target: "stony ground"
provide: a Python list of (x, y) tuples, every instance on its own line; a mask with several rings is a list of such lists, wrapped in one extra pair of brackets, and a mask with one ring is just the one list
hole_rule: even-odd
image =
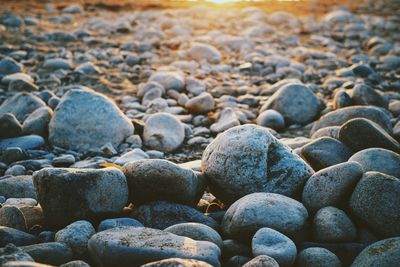
[(22, 266), (17, 261), (25, 261), (24, 266), (385, 266), (398, 266), (400, 262), (400, 31), (397, 1), (352, 2), (347, 6), (308, 5), (306, 9), (282, 11), (266, 6), (198, 5), (169, 8), (157, 6), (146, 8), (133, 4), (71, 4), (61, 1), (50, 3), (28, 1), (11, 3), (0, 8), (0, 266)]

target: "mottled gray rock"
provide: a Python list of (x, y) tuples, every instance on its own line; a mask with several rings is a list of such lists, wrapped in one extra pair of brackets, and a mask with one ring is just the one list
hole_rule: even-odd
[(47, 224), (52, 227), (59, 226), (64, 226), (67, 224), (80, 219), (91, 219), (103, 216), (109, 214), (115, 214), (121, 212), (123, 207), (127, 204), (128, 198), (128, 188), (126, 179), (122, 172), (114, 168), (107, 168), (98, 170), (94, 169), (82, 169), (46, 168), (39, 171), (34, 174), (34, 182), (38, 197), (39, 202), (43, 209)]
[(58, 242), (67, 244), (72, 250), (76, 255), (81, 255), (87, 252), (87, 248), (88, 242), (91, 236), (95, 234), (95, 230), (91, 223), (87, 221), (81, 220), (73, 223), (67, 226), (59, 231), (55, 233), (55, 241)]
[(20, 93), (16, 94), (2, 103), (0, 107), (0, 116), (6, 113), (10, 113), (14, 114), (17, 119), (22, 123), (26, 117), (38, 108), (45, 107), (46, 105), (41, 99), (29, 93), (25, 92)]
[(339, 140), (345, 144), (354, 151), (358, 151), (369, 148), (374, 147), (384, 148), (399, 153), (400, 151), (400, 144), (393, 138), (383, 129), (377, 124), (367, 119), (361, 118), (356, 118), (358, 119), (353, 119), (344, 124), (340, 129), (339, 136)]
[(181, 73), (173, 71), (158, 71), (151, 75), (149, 79), (149, 81), (153, 82), (157, 82), (163, 86), (166, 90), (172, 90), (181, 91), (184, 89), (185, 83), (183, 75)]
[(23, 175), (26, 173), (26, 168), (24, 166), (16, 164), (9, 168), (4, 172), (4, 175), (18, 176)]
[(51, 120), (49, 126), (49, 142), (53, 145), (78, 151), (85, 152), (89, 149), (97, 149), (110, 142), (116, 148), (124, 139), (133, 134), (134, 128), (131, 122), (119, 109), (113, 102), (103, 95), (90, 90), (73, 89), (64, 95), (57, 107)]
[(318, 247), (311, 247), (313, 248), (308, 248), (301, 251), (298, 255), (296, 262), (296, 266), (301, 267), (342, 267), (341, 262), (337, 256), (333, 253), (327, 249)]
[(35, 236), (22, 231), (4, 226), (0, 226), (0, 247), (4, 247), (5, 246), (9, 243), (13, 243), (14, 245), (19, 246), (30, 245), (36, 243), (37, 239)]
[(354, 261), (351, 267), (363, 267), (367, 266), (372, 267), (395, 267), (399, 265), (400, 259), (400, 237), (393, 237), (395, 238), (390, 238), (379, 241), (374, 243), (370, 245), (361, 252)]
[(5, 113), (1, 115), (0, 116), (0, 139), (9, 138), (18, 136), (22, 134), (22, 126), (15, 116), (11, 113)]
[(305, 124), (310, 122), (316, 118), (320, 110), (320, 101), (318, 98), (310, 89), (303, 85), (299, 84), (287, 84), (279, 89), (277, 92), (272, 95), (262, 107), (260, 111), (261, 112), (269, 109), (273, 109), (281, 113), (285, 120), (287, 124)]
[(207, 216), (195, 209), (186, 205), (171, 203), (163, 201), (158, 201), (136, 207), (131, 214), (132, 217), (136, 219), (142, 223), (147, 227), (158, 229), (164, 229), (171, 226), (179, 223), (183, 223), (194, 222), (204, 224), (216, 230), (219, 228), (218, 223), (212, 218)]
[(208, 180), (211, 192), (220, 200), (226, 204), (230, 204), (241, 197), (254, 192), (268, 192), (277, 193), (293, 197), (297, 197), (301, 192), (306, 181), (312, 175), (313, 171), (302, 159), (292, 152), (263, 127), (252, 125), (245, 125), (233, 128), (219, 135), (206, 149), (203, 154), (202, 161), (202, 169)]
[(19, 64), (13, 59), (9, 57), (5, 57), (7, 58), (2, 58), (0, 61), (0, 79), (7, 75), (17, 73), (22, 72), (23, 68), (23, 66)]
[(347, 216), (345, 212), (341, 210), (334, 207), (324, 207), (318, 211), (315, 215), (313, 219), (312, 225), (312, 229), (314, 238), (317, 242), (330, 243), (351, 242), (355, 240), (357, 232), (357, 230), (354, 225), (350, 218)]
[(71, 261), (64, 264), (60, 265), (60, 267), (89, 267), (91, 266), (87, 263), (83, 261), (79, 260), (74, 260), (76, 261)]
[(375, 171), (383, 173), (394, 176), (400, 178), (400, 155), (389, 150), (384, 149), (380, 148), (368, 148), (370, 149), (365, 149), (358, 152), (352, 156), (349, 160), (349, 162), (356, 162), (360, 164), (365, 172), (370, 171)]
[(131, 218), (117, 218), (113, 219), (108, 219), (104, 220), (99, 224), (98, 228), (98, 232), (107, 230), (113, 228), (130, 226), (137, 227), (143, 227), (143, 224), (136, 220)]
[(205, 92), (201, 93), (201, 94), (190, 99), (186, 102), (185, 107), (187, 109), (192, 113), (206, 113), (213, 110), (215, 104), (213, 96), (209, 93)]
[(194, 259), (206, 262), (214, 266), (220, 267), (219, 259), (220, 251), (217, 245), (206, 241), (196, 241), (192, 239), (175, 235), (167, 232), (148, 228), (128, 227), (116, 228), (108, 230), (95, 234), (89, 241), (89, 250), (96, 263), (103, 266), (140, 266), (147, 263), (168, 258), (179, 258)]
[(162, 260), (145, 264), (140, 267), (189, 267), (211, 267), (213, 266), (203, 261), (196, 260), (190, 259), (170, 258), (168, 259)]
[(222, 57), (220, 52), (214, 47), (208, 44), (198, 43), (192, 43), (189, 52), (189, 56), (194, 59), (198, 61), (204, 61), (202, 60), (208, 61), (208, 62), (217, 64), (220, 63)]
[(45, 143), (43, 137), (36, 135), (26, 135), (28, 136), (23, 136), (4, 139), (0, 140), (0, 151), (4, 151), (8, 148), (19, 148), (27, 150), (36, 149), (44, 145)]
[(300, 230), (303, 226), (308, 216), (306, 208), (298, 201), (282, 195), (271, 193), (254, 193), (243, 197), (231, 205), (224, 215), (221, 227), (226, 236), (232, 238), (239, 240), (250, 240), (256, 231), (263, 227), (268, 227), (288, 235), (292, 234)]
[(174, 163), (160, 159), (150, 159), (146, 160), (139, 160), (128, 163), (124, 166), (122, 170), (127, 178), (131, 201), (137, 205), (154, 201), (161, 200), (179, 203), (192, 206), (196, 205), (202, 196), (205, 189), (205, 181), (203, 176), (194, 172), (191, 170), (182, 168)]
[(352, 156), (353, 152), (348, 147), (337, 140), (329, 137), (322, 137), (302, 147), (301, 152), (301, 156), (317, 171), (340, 163), (345, 162)]
[(23, 214), (17, 207), (13, 206), (9, 206), (5, 206), (0, 208), (0, 225), (16, 229), (22, 231), (27, 231), (27, 228), (25, 219)]
[(378, 172), (366, 172), (363, 176), (355, 188), (349, 201), (349, 205), (351, 212), (363, 222), (384, 237), (400, 236), (400, 179)]
[(136, 148), (131, 151), (127, 152), (123, 154), (114, 161), (114, 165), (115, 164), (122, 166), (130, 162), (139, 160), (148, 159), (149, 159), (149, 155), (139, 148)]
[(182, 223), (176, 224), (171, 226), (164, 229), (164, 231), (172, 233), (177, 235), (182, 236), (188, 237), (195, 240), (209, 241), (215, 244), (222, 249), (223, 245), (223, 241), (219, 233), (210, 227), (206, 225), (198, 223)]
[(330, 126), (340, 126), (350, 120), (356, 118), (365, 118), (370, 120), (376, 123), (382, 127), (386, 131), (390, 134), (392, 131), (392, 126), (390, 121), (390, 117), (384, 112), (377, 107), (369, 106), (352, 106), (350, 107), (342, 108), (338, 110), (330, 112), (323, 116), (317, 121), (315, 122), (311, 131), (311, 134), (322, 128)]
[(356, 104), (357, 105), (371, 105), (386, 108), (388, 107), (388, 101), (384, 97), (369, 86), (365, 84), (357, 84), (353, 89), (352, 98), (352, 102)]
[(210, 130), (215, 133), (219, 133), (229, 129), (230, 128), (237, 126), (241, 125), (240, 124), (239, 118), (233, 109), (229, 108), (224, 108), (221, 112), (217, 122), (216, 122), (210, 126)]
[(150, 147), (152, 149), (158, 150), (166, 152), (171, 152), (175, 150), (180, 147), (183, 142), (185, 137), (185, 133), (184, 126), (176, 117), (167, 113), (158, 113), (153, 115), (152, 115), (146, 120), (143, 132), (143, 137), (145, 145)]
[(242, 266), (245, 267), (279, 267), (279, 265), (275, 259), (269, 256), (265, 255), (260, 255), (247, 262), (247, 263)]
[(32, 198), (36, 199), (37, 198), (35, 189), (33, 183), (33, 177), (31, 176), (25, 175), (23, 176), (14, 176), (7, 178), (1, 179), (0, 182), (0, 195), (1, 195), (7, 198)]
[(281, 267), (285, 267), (292, 266), (296, 259), (297, 253), (296, 244), (286, 236), (279, 232), (273, 229), (265, 227), (258, 230), (255, 234), (252, 240), (252, 250), (254, 256), (266, 255), (271, 257), (276, 260)]
[(29, 134), (33, 134), (43, 136), (47, 136), (48, 132), (48, 125), (53, 115), (53, 111), (49, 108), (47, 107), (43, 107), (36, 110), (27, 117), (22, 126), (22, 131), (25, 135)]
[(342, 207), (346, 206), (349, 198), (355, 186), (362, 176), (363, 174), (362, 166), (355, 162), (346, 162), (323, 169), (317, 172), (309, 178), (304, 187), (302, 198), (302, 202), (308, 210), (314, 212), (321, 208), (329, 206)]
[(71, 248), (67, 245), (62, 243), (56, 242), (49, 242), (47, 243), (43, 243), (35, 244), (27, 246), (20, 247), (20, 249), (28, 254), (37, 262), (45, 264), (55, 265), (57, 266), (72, 260), (74, 256)]
[(257, 125), (263, 126), (266, 127), (271, 128), (278, 131), (283, 129), (285, 126), (285, 122), (284, 118), (280, 113), (275, 110), (271, 109), (272, 110), (266, 110), (260, 113), (256, 120)]
[(18, 248), (13, 244), (9, 244), (4, 247), (5, 248), (0, 248), (0, 265), (5, 267), (6, 263), (16, 261), (34, 262), (34, 260), (30, 255)]
[(55, 58), (51, 59), (48, 59), (44, 62), (43, 67), (46, 69), (53, 71), (61, 69), (66, 70), (70, 70), (74, 67), (72, 67), (72, 63), (69, 60), (60, 58)]

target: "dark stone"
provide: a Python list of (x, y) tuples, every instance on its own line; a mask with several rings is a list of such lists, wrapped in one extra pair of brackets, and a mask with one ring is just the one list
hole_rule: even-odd
[(2, 115), (0, 115), (0, 139), (15, 137), (21, 135), (22, 131), (22, 126), (15, 116), (11, 113), (6, 113)]

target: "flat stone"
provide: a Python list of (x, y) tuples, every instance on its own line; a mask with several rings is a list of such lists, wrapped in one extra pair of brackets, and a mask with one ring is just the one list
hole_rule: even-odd
[(166, 90), (175, 90), (179, 92), (183, 90), (185, 85), (184, 77), (179, 73), (178, 72), (170, 71), (158, 71), (151, 75), (151, 76), (148, 81), (157, 82), (163, 86)]
[(4, 139), (0, 140), (0, 151), (4, 151), (8, 148), (19, 148), (23, 149), (28, 150), (36, 149), (43, 146), (45, 143), (43, 137), (36, 135), (26, 135), (28, 136), (23, 136)]
[(37, 240), (36, 236), (27, 233), (16, 229), (3, 226), (0, 226), (0, 247), (5, 247), (8, 243), (12, 243), (17, 246), (31, 245), (37, 242)]
[(70, 247), (64, 243), (54, 242), (49, 242), (47, 243), (43, 243), (35, 244), (27, 246), (20, 247), (20, 249), (31, 256), (35, 261), (40, 263), (54, 265), (58, 266), (64, 263), (68, 262), (72, 260), (74, 256), (72, 251)]
[(96, 263), (103, 266), (117, 265), (122, 267), (126, 266), (130, 266), (134, 267), (155, 261), (170, 258), (179, 258), (194, 259), (206, 262), (216, 267), (220, 266), (219, 258), (220, 254), (220, 250), (217, 245), (206, 241), (196, 241), (192, 239), (175, 235), (167, 232), (149, 228), (127, 227), (116, 228), (97, 233), (89, 241), (89, 250)]
[(158, 201), (147, 204), (142, 205), (137, 207), (132, 211), (131, 216), (136, 219), (142, 223), (147, 227), (158, 229), (164, 229), (173, 225), (180, 223), (185, 223), (192, 222), (204, 224), (216, 230), (220, 227), (215, 220), (210, 217), (205, 215), (197, 210), (191, 207), (185, 205), (173, 203), (162, 201)]

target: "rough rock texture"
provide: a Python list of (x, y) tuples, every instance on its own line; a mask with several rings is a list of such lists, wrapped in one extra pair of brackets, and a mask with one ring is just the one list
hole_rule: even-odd
[(126, 176), (129, 186), (130, 198), (134, 204), (138, 205), (154, 201), (161, 200), (179, 203), (187, 205), (194, 206), (197, 204), (205, 189), (205, 182), (203, 176), (194, 172), (189, 169), (185, 169), (180, 167), (174, 163), (165, 160), (157, 159), (149, 159), (147, 160), (138, 160), (125, 164), (122, 170)]
[(134, 128), (132, 124), (129, 120), (119, 109), (114, 103), (103, 95), (90, 90), (72, 89), (63, 96), (54, 113), (49, 125), (49, 142), (53, 145), (78, 151), (85, 152), (90, 149), (98, 149), (109, 142), (116, 148), (124, 139), (133, 134)]
[(354, 261), (351, 267), (363, 267), (367, 266), (372, 267), (394, 267), (399, 265), (400, 259), (400, 237), (393, 237), (395, 238), (390, 238), (379, 241), (374, 243), (370, 245), (361, 252)]
[(44, 168), (34, 174), (34, 182), (38, 197), (39, 202), (43, 208), (43, 212), (46, 218), (46, 223), (50, 226), (64, 226), (67, 224), (80, 219), (91, 219), (103, 216), (107, 214), (119, 213), (127, 203), (128, 199), (128, 188), (126, 179), (122, 172), (114, 168), (108, 168), (99, 170), (91, 169), (86, 169)]
[(300, 202), (282, 195), (271, 193), (253, 193), (241, 198), (231, 205), (225, 214), (222, 222), (221, 227), (226, 236), (239, 240), (247, 240), (251, 239), (257, 230), (263, 227), (268, 227), (288, 235), (292, 234), (300, 230), (303, 226), (308, 216), (307, 210)]
[(220, 250), (217, 245), (206, 241), (195, 241), (192, 239), (175, 235), (167, 232), (148, 228), (126, 227), (122, 228), (116, 228), (108, 230), (95, 234), (89, 241), (89, 250), (96, 263), (102, 266), (129, 266), (133, 267), (142, 265), (154, 261), (170, 258), (179, 258), (194, 259), (207, 262), (212, 265), (218, 267), (220, 266), (219, 260)]
[(385, 237), (391, 237), (400, 235), (400, 179), (382, 173), (374, 172), (366, 172), (355, 188), (350, 199), (349, 204), (351, 212), (359, 218), (364, 223), (380, 234)]
[(17, 119), (22, 123), (27, 116), (37, 109), (41, 107), (45, 107), (46, 105), (41, 99), (29, 93), (23, 92), (17, 94), (3, 102), (0, 108), (0, 116), (6, 113), (10, 113), (14, 114)]
[(253, 125), (245, 125), (233, 128), (219, 135), (206, 149), (203, 154), (202, 161), (202, 169), (208, 179), (211, 192), (219, 199), (226, 204), (231, 204), (239, 198), (251, 193), (258, 192), (268, 192), (277, 193), (293, 197), (298, 197), (302, 190), (305, 183), (314, 172), (302, 159), (292, 152), (272, 135), (269, 131), (262, 127)]

